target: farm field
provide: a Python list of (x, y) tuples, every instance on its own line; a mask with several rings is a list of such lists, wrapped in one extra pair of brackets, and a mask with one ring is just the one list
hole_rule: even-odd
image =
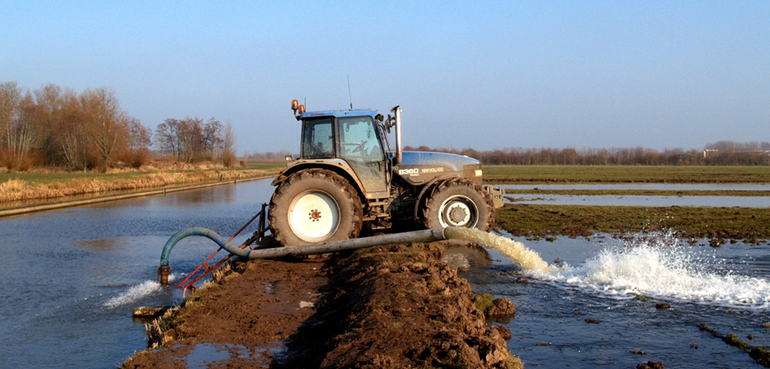
[(272, 176), (278, 173), (283, 166), (283, 162), (246, 162), (244, 166), (237, 168), (230, 168), (199, 166), (195, 167), (187, 165), (144, 168), (140, 171), (117, 171), (106, 173), (84, 172), (45, 171), (0, 173), (0, 208), (25, 206), (15, 202), (22, 201), (37, 200), (35, 204), (64, 201), (76, 196), (100, 197), (120, 193), (138, 192), (159, 188), (172, 188), (192, 185), (253, 179)]
[(570, 190), (564, 189), (505, 189), (506, 194), (546, 195), (562, 195), (585, 196), (685, 196), (770, 196), (770, 190), (764, 191), (742, 190), (659, 190), (637, 189), (599, 189), (595, 190), (585, 189), (574, 189)]
[(516, 236), (524, 236), (532, 238), (563, 236), (590, 236), (596, 233), (608, 233), (616, 235), (628, 234), (645, 231), (675, 231), (680, 238), (709, 238), (723, 241), (741, 239), (747, 242), (760, 242), (770, 237), (770, 211), (760, 208), (671, 207), (598, 206), (509, 204), (497, 211), (496, 226)]
[(486, 182), (499, 184), (552, 183), (770, 183), (770, 166), (764, 166), (524, 166), (502, 165), (486, 165), (484, 169), (484, 178)]

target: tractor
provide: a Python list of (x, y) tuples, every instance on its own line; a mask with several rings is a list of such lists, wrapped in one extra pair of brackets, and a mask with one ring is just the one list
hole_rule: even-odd
[[(376, 110), (355, 109), (306, 112), (304, 106), (293, 100), (292, 107), (296, 120), (303, 122), (299, 157), (286, 156), (287, 165), (271, 184), (276, 187), (270, 202), (268, 214), (270, 228), (274, 238), (284, 246), (297, 246), (356, 238), (364, 229), (368, 232), (390, 232), (421, 228), (467, 227), (486, 231), (493, 227), (496, 208), (503, 206), (502, 192), (499, 188), (483, 185), (481, 163), (477, 160), (466, 156), (433, 152), (402, 152), (401, 131), (401, 110), (399, 106), (393, 108), (386, 118)], [(388, 137), (392, 130), (395, 137), (393, 149)]]

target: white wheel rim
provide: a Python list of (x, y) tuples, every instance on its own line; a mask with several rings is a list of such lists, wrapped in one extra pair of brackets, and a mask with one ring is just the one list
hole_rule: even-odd
[(322, 192), (310, 191), (299, 195), (291, 203), (288, 214), (289, 220), (289, 224), (294, 234), (304, 241), (309, 242), (318, 242), (323, 241), (330, 237), (337, 229), (339, 224), (339, 207), (332, 197)]
[(475, 227), (478, 220), (478, 211), (473, 201), (466, 197), (462, 196), (454, 196), (445, 200), (441, 205), (439, 212), (439, 221), (442, 227), (466, 227), (470, 228)]

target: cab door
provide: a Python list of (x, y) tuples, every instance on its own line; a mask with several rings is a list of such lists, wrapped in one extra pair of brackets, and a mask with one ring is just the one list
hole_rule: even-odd
[[(386, 197), (388, 188), (387, 183), (385, 156), (377, 130), (371, 117), (366, 116), (358, 117), (344, 117), (338, 118), (338, 126), (339, 144), (338, 151), (341, 158), (345, 159), (356, 172), (365, 189), (367, 198), (374, 196)], [(380, 194), (374, 195), (378, 192), (385, 192), (384, 196)]]

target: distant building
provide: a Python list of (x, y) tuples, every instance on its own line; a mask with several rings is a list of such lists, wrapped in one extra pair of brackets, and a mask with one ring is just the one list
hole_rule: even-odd
[[(770, 150), (757, 149), (757, 150), (730, 151), (727, 153), (734, 154), (758, 154), (763, 155), (770, 156)], [(705, 158), (717, 156), (721, 154), (721, 151), (718, 149), (705, 149), (703, 152), (703, 157)]]

